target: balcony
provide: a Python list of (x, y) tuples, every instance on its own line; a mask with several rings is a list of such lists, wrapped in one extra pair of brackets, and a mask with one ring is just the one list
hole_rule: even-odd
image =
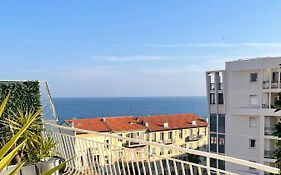
[(132, 148), (145, 146), (146, 145), (138, 142), (133, 142), (127, 141), (126, 144), (125, 142), (123, 146), (125, 147)]
[(267, 135), (271, 135), (275, 132), (275, 128), (273, 127), (265, 127), (264, 130), (264, 134)]
[(223, 90), (223, 83), (218, 83), (218, 90)]
[(271, 81), (271, 88), (274, 89), (278, 88), (278, 81)]
[(269, 89), (270, 87), (270, 81), (263, 81), (263, 89)]
[(201, 139), (202, 137), (202, 135), (194, 135), (192, 136), (187, 136), (185, 140), (187, 142), (193, 141), (197, 141)]
[[(212, 167), (211, 164), (211, 159), (215, 159), (247, 168), (254, 168), (262, 172), (275, 174), (279, 172), (279, 169), (256, 163), (235, 158), (212, 153), (159, 143), (118, 136), (110, 133), (106, 133), (96, 132), (46, 123), (45, 128), (49, 131), (48, 134), (58, 143), (55, 148), (65, 160), (71, 159), (66, 165), (64, 169), (64, 174), (74, 174), (111, 175), (139, 175), (143, 174), (147, 175), (162, 174), (181, 174), (183, 175), (192, 174), (196, 175), (211, 174), (217, 175), (222, 174), (227, 174), (238, 175), (239, 173)], [(139, 143), (145, 147), (129, 148), (124, 146), (120, 146), (113, 144), (118, 140), (122, 140), (123, 143)], [(169, 151), (174, 153), (178, 153), (180, 155), (175, 157), (174, 154), (167, 154), (165, 155), (149, 153), (148, 148), (153, 147), (157, 150), (166, 150), (162, 153)], [(198, 156), (203, 160), (201, 163), (193, 163), (185, 158), (190, 154)], [(83, 135), (73, 135), (73, 133), (83, 133)], [(92, 137), (82, 137), (88, 134)], [(103, 141), (108, 140), (110, 141), (103, 142)]]
[(210, 87), (209, 85), (211, 91), (214, 91), (215, 89), (215, 83), (210, 83)]
[(264, 150), (264, 158), (273, 159), (274, 159), (273, 154), (274, 150)]
[(163, 142), (163, 143), (169, 145), (167, 144), (171, 144), (175, 143), (175, 140), (174, 139), (165, 139)]

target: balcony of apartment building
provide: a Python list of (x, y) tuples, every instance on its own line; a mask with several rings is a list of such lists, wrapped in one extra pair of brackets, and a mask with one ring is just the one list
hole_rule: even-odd
[[(72, 174), (119, 175), (124, 174), (133, 175), (139, 175), (144, 174), (148, 175), (159, 174), (180, 174), (184, 175), (191, 174), (201, 175), (206, 174), (228, 174), (237, 175), (242, 173), (218, 167), (214, 167), (212, 162), (215, 160), (219, 162), (224, 162), (243, 167), (247, 169), (254, 168), (261, 172), (276, 174), (279, 170), (279, 169), (256, 163), (249, 161), (212, 153), (171, 145), (166, 145), (162, 143), (153, 142), (129, 137), (124, 137), (108, 133), (90, 131), (76, 128), (61, 126), (55, 124), (45, 123), (48, 134), (58, 143), (55, 148), (66, 160), (71, 159), (66, 165), (64, 169), (64, 174)], [(114, 140), (122, 140), (122, 142), (138, 143), (146, 146), (147, 147), (132, 149), (127, 147), (114, 144)], [(82, 133), (93, 134), (100, 138), (105, 137), (97, 141), (93, 139), (89, 139), (66, 134), (67, 133)], [(205, 161), (197, 163), (188, 160), (189, 155), (194, 155)], [(219, 144), (225, 143), (223, 139), (219, 139)], [(107, 142), (103, 142), (100, 140), (110, 140)], [(154, 148), (150, 150), (145, 148)]]
[(209, 91), (214, 93), (216, 91), (222, 92), (223, 88), (223, 73), (221, 72), (210, 72), (209, 74), (208, 72), (207, 78), (207, 82), (209, 85), (208, 84), (209, 90)]
[(267, 162), (275, 162), (276, 158), (276, 157), (273, 153), (275, 152), (277, 148), (276, 144), (281, 142), (280, 140), (270, 139), (266, 139), (264, 143), (264, 158), (265, 158)]
[(278, 116), (265, 116), (264, 127), (265, 125), (264, 130), (264, 135), (272, 138), (273, 136), (272, 134), (276, 131), (275, 128), (275, 124), (279, 122), (280, 121), (280, 117)]
[[(146, 145), (139, 143), (141, 142), (125, 141), (127, 142), (123, 143), (123, 146), (126, 147), (130, 148), (141, 147), (145, 146)], [(137, 139), (144, 140), (144, 134), (140, 134), (139, 132), (137, 133), (131, 133), (127, 134), (127, 137), (134, 139)]]
[(280, 69), (278, 68), (274, 69), (265, 69), (263, 72), (263, 79), (262, 88), (265, 89), (280, 89), (281, 76), (280, 75)]

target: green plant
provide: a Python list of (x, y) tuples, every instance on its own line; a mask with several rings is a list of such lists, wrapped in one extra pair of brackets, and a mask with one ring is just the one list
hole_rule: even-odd
[(17, 113), (11, 112), (12, 115), (5, 118), (0, 119), (0, 124), (3, 126), (0, 128), (0, 132), (2, 133), (1, 147), (4, 144), (13, 137), (14, 133), (17, 133), (25, 124), (27, 122), (32, 118), (34, 118), (34, 120), (21, 136), (16, 144), (20, 144), (23, 140), (27, 140), (27, 141), (22, 150), (17, 154), (13, 160), (13, 163), (17, 163), (21, 159), (23, 159), (29, 162), (35, 162), (39, 160), (33, 158), (37, 157), (31, 154), (34, 151), (32, 150), (37, 149), (35, 145), (38, 145), (43, 139), (42, 137), (43, 125), (41, 117), (42, 110), (40, 108), (39, 110), (35, 112), (35, 110), (31, 110), (28, 112), (23, 112), (19, 109)]
[[(271, 157), (275, 157), (278, 159), (275, 162), (278, 168), (281, 169), (281, 143), (279, 142), (277, 142), (276, 145), (277, 149), (275, 150), (271, 156)], [(280, 92), (277, 97), (276, 101), (274, 102), (275, 112), (279, 112), (281, 109), (281, 92)], [(273, 135), (278, 137), (281, 138), (281, 123), (279, 122), (275, 124), (275, 133), (274, 131)], [(281, 173), (281, 172), (279, 173), (280, 175)]]
[(34, 146), (32, 150), (31, 148), (29, 153), (28, 153), (30, 158), (32, 158), (32, 160), (39, 161), (46, 161), (54, 156), (59, 154), (60, 153), (56, 152), (54, 148), (57, 144), (53, 139), (53, 138), (49, 136), (45, 138), (43, 137), (41, 137), (37, 140), (36, 141), (33, 146)]
[(39, 82), (37, 81), (0, 81), (0, 101), (2, 101), (5, 99), (5, 95), (9, 93), (10, 93), (9, 100), (7, 104), (3, 114), (2, 117), (5, 118), (9, 115), (11, 111), (16, 111), (20, 109), (24, 111), (29, 111), (33, 109), (37, 111), (41, 106), (40, 97), (40, 93)]
[[(30, 115), (21, 128), (18, 128), (18, 130), (10, 139), (6, 144), (4, 144), (0, 150), (0, 172), (2, 172), (4, 168), (8, 166), (13, 158), (17, 155), (26, 144), (27, 143), (27, 139), (24, 140), (19, 144), (15, 147), (13, 146), (17, 144), (18, 140), (20, 140), (24, 134), (28, 135), (27, 131), (31, 128), (29, 128), (37, 118), (42, 111), (40, 108), (37, 112), (33, 112), (32, 115)], [(64, 162), (46, 172), (42, 173), (42, 175), (50, 175), (52, 174), (63, 167), (68, 162), (72, 160), (72, 159), (69, 160)], [(17, 174), (24, 165), (27, 162), (23, 161), (22, 161), (17, 164), (17, 165), (15, 169), (8, 173), (8, 175), (13, 175)], [(9, 93), (1, 104), (0, 107), (0, 119), (2, 115), (9, 98), (10, 93)], [(51, 139), (47, 139), (45, 142), (47, 146), (45, 147), (51, 148), (54, 143)]]

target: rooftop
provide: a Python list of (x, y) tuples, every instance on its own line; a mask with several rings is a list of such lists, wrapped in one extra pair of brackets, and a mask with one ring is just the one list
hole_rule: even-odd
[[(148, 130), (153, 132), (154, 131), (160, 131), (167, 130), (180, 129), (198, 127), (205, 127), (208, 125), (206, 121), (202, 119), (198, 116), (194, 114), (171, 114), (167, 115), (147, 116), (133, 117), (135, 116), (106, 117), (108, 118), (94, 118), (80, 119), (66, 120), (65, 123), (69, 125), (73, 124), (75, 128), (83, 129), (93, 131), (103, 132), (107, 132), (112, 131), (110, 132), (133, 131), (144, 131)], [(163, 123), (167, 123), (166, 127)]]

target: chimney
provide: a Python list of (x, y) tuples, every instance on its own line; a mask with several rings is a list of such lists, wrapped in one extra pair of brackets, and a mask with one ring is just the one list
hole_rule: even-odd
[(164, 128), (168, 128), (169, 126), (167, 121), (165, 122), (164, 122), (163, 126), (164, 124)]
[(196, 120), (192, 120), (192, 125), (197, 125)]
[(106, 118), (104, 116), (102, 119), (103, 122), (106, 122)]
[(150, 125), (146, 122), (145, 121), (145, 126), (148, 127)]

